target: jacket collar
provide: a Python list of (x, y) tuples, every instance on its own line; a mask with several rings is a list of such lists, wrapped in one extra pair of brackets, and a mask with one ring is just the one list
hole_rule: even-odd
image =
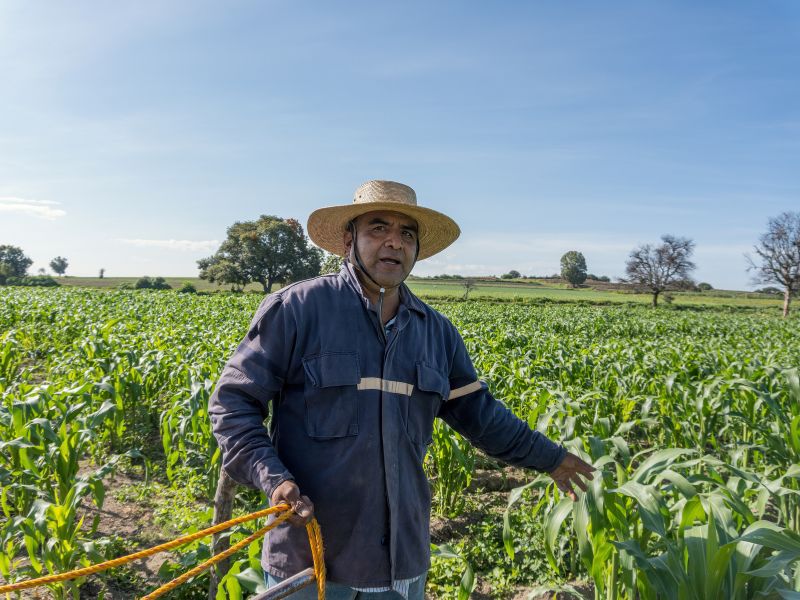
[[(354, 266), (345, 258), (342, 265), (339, 276), (362, 298), (366, 306), (369, 307), (369, 302), (358, 279)], [(402, 283), (399, 289), (401, 305), (420, 314), (423, 318), (426, 314), (424, 304), (413, 294), (405, 283)]]
[(414, 295), (404, 282), (400, 287), (400, 295), (401, 303), (405, 304), (410, 310), (413, 310), (418, 313), (423, 317), (427, 315), (424, 303)]

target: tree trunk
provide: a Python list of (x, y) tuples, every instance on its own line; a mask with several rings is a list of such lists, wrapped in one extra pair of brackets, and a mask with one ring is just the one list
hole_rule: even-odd
[(652, 304), (653, 308), (657, 308), (658, 302), (658, 297), (660, 293), (660, 291), (656, 291), (654, 292), (653, 293)]
[[(220, 468), (220, 475), (214, 500), (213, 526), (231, 519), (233, 503), (237, 483), (228, 476), (224, 469)], [(230, 567), (230, 558), (218, 562), (210, 571), (209, 600), (215, 600), (219, 583), (227, 573)], [(225, 531), (214, 535), (212, 539), (212, 554), (216, 555), (230, 548), (230, 531)]]
[(785, 318), (788, 316), (790, 307), (791, 296), (792, 290), (788, 287), (786, 287), (784, 293), (783, 316)]

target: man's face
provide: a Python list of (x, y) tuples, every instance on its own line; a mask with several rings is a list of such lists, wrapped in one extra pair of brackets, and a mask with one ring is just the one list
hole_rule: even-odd
[[(417, 248), (418, 228), (415, 220), (400, 213), (389, 211), (373, 211), (360, 216), (355, 220), (356, 234), (356, 241), (360, 258), (369, 275), (379, 284), (386, 288), (397, 287), (407, 278), (415, 262)], [(357, 266), (353, 248), (353, 235), (348, 231), (345, 235), (344, 240), (351, 262)]]

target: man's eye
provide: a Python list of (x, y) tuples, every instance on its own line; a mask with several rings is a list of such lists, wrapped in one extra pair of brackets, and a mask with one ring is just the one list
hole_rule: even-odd
[(415, 235), (413, 232), (409, 231), (404, 231), (403, 234), (406, 238), (410, 240), (414, 240), (415, 239)]

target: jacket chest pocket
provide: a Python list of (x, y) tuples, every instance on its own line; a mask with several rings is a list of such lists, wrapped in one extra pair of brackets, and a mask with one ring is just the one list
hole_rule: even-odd
[(306, 431), (309, 437), (317, 439), (331, 439), (358, 435), (357, 386), (360, 379), (358, 353), (325, 353), (317, 355), (305, 357), (302, 360), (306, 377), (304, 394), (305, 404), (305, 421)]
[(408, 400), (407, 429), (410, 438), (417, 444), (429, 445), (432, 441), (432, 435), (433, 421), (439, 412), (441, 405), (449, 395), (449, 380), (442, 372), (419, 361), (416, 365), (416, 384)]

